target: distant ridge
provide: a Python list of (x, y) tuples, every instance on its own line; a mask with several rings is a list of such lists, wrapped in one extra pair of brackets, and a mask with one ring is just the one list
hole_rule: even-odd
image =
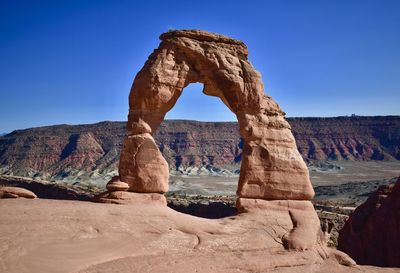
[[(124, 122), (106, 121), (93, 124), (77, 125), (58, 125), (19, 130), (14, 131), (0, 138), (0, 173), (24, 176), (33, 176), (38, 175), (49, 179), (55, 176), (59, 177), (78, 176), (83, 173), (89, 173), (94, 176), (98, 173), (116, 173), (119, 156), (126, 131)], [(374, 116), (370, 117), (352, 116), (348, 117), (320, 118), (315, 117), (305, 118), (288, 118), (300, 152), (306, 161), (333, 160), (400, 160), (400, 116)], [(220, 167), (233, 166), (238, 169), (241, 159), (242, 141), (238, 131), (239, 127), (237, 122), (206, 122), (182, 120), (166, 120), (160, 126), (155, 137), (161, 151), (172, 169), (184, 168), (190, 166), (211, 166)]]

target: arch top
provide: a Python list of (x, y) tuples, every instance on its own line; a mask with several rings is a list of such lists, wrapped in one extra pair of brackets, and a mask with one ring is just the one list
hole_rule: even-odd
[(161, 42), (158, 48), (151, 54), (143, 67), (135, 77), (129, 97), (128, 136), (125, 141), (119, 167), (120, 179), (130, 185), (130, 190), (138, 192), (165, 192), (168, 188), (168, 165), (155, 144), (152, 136), (168, 111), (173, 107), (186, 86), (194, 82), (204, 83), (204, 91), (205, 95), (218, 96), (230, 110), (236, 114), (240, 125), (240, 133), (244, 140), (244, 144), (238, 190), (239, 197), (268, 199), (310, 200), (314, 194), (309, 178), (308, 170), (297, 148), (289, 125), (284, 118), (285, 114), (274, 100), (265, 94), (261, 76), (248, 61), (248, 53), (246, 45), (242, 42), (219, 34), (197, 30), (177, 30), (164, 33), (160, 36)]
[(248, 53), (246, 45), (242, 42), (219, 34), (197, 30), (177, 30), (164, 33), (160, 36), (161, 42), (159, 46), (149, 57), (144, 66), (135, 78), (130, 95), (130, 117), (137, 119), (135, 115), (139, 112), (152, 112), (154, 117), (156, 112), (159, 117), (158, 123), (152, 118), (150, 126), (156, 129), (166, 113), (171, 109), (180, 95), (184, 87), (193, 82), (200, 82), (204, 84), (204, 94), (219, 97), (231, 111), (238, 115), (246, 113), (256, 114), (263, 111), (269, 115), (284, 115), (284, 113), (274, 101), (265, 95), (260, 73), (256, 71), (247, 58)]
[(219, 34), (202, 30), (198, 30), (192, 29), (194, 30), (174, 30), (166, 32), (160, 35), (160, 40), (164, 41), (166, 40), (175, 38), (180, 37), (184, 37), (200, 41), (211, 42), (224, 43), (233, 45), (237, 45), (243, 47), (247, 52), (247, 47), (244, 42)]

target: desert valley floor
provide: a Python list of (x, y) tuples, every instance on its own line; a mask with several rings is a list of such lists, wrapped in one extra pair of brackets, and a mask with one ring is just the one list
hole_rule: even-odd
[[(314, 163), (309, 166), (311, 181), (315, 189), (317, 189), (317, 199), (320, 193), (318, 189), (322, 189), (332, 192), (329, 199), (340, 199), (342, 194), (357, 195), (360, 191), (373, 191), (379, 185), (387, 183), (394, 178), (400, 176), (400, 161), (329, 161)], [(173, 193), (199, 195), (235, 195), (238, 180), (238, 176), (225, 176), (217, 175), (213, 176), (207, 175), (180, 175), (180, 176), (170, 176), (170, 192)], [(342, 191), (337, 191), (338, 187)]]

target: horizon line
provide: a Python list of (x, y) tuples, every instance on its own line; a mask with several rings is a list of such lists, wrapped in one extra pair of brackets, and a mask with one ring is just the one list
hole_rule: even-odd
[[(127, 122), (127, 120), (101, 120), (103, 121), (98, 121), (90, 123), (70, 123), (48, 124), (24, 128), (20, 128), (7, 132), (1, 132), (0, 137), (10, 134), (16, 131), (20, 131), (25, 130), (43, 128), (57, 126), (82, 126), (91, 125), (110, 122)], [(353, 115), (333, 116), (309, 116), (285, 117), (285, 119), (324, 119), (347, 118), (377, 118), (381, 117), (394, 118), (400, 118), (400, 114), (398, 115), (370, 115), (372, 116), (364, 115), (359, 115), (351, 114)], [(228, 121), (230, 120), (212, 121), (199, 120), (189, 119), (165, 119), (161, 122), (168, 121), (184, 121), (188, 122), (211, 123), (238, 123), (238, 120), (234, 120)]]

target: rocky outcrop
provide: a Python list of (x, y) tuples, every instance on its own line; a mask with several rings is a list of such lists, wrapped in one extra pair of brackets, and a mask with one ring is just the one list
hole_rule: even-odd
[(194, 82), (204, 83), (204, 94), (218, 97), (238, 117), (240, 134), (244, 141), (241, 157), (242, 161), (237, 193), (239, 197), (269, 199), (289, 199), (310, 200), (314, 194), (309, 178), (308, 170), (297, 149), (294, 138), (290, 130), (290, 126), (284, 118), (284, 113), (271, 97), (265, 95), (260, 75), (247, 60), (248, 51), (244, 43), (218, 34), (195, 30), (179, 30), (165, 33), (160, 36), (161, 42), (158, 48), (152, 53), (142, 69), (136, 76), (129, 97), (128, 135), (124, 143), (119, 166), (119, 178), (130, 185), (130, 191), (162, 193), (168, 191), (168, 167), (152, 137), (160, 125), (166, 113), (174, 106), (185, 87)]
[(357, 263), (381, 266), (394, 267), (400, 267), (400, 206), (400, 177), (396, 184), (382, 186), (368, 198), (366, 202), (359, 206), (350, 217), (343, 228), (340, 232), (338, 242), (338, 249), (348, 253)]
[(8, 187), (2, 186), (4, 187), (0, 187), (0, 199), (11, 198), (21, 198), (34, 199), (38, 197), (33, 193), (33, 192), (23, 188), (17, 187)]
[(52, 183), (48, 181), (39, 181), (24, 177), (6, 176), (0, 176), (0, 187), (7, 187), (14, 188), (12, 187), (22, 188), (34, 193), (41, 199), (51, 199), (72, 200), (76, 200), (87, 201), (92, 200), (94, 194), (100, 192), (99, 188), (96, 192), (92, 192), (86, 188), (84, 189), (78, 188), (72, 185), (64, 185), (61, 183)]

